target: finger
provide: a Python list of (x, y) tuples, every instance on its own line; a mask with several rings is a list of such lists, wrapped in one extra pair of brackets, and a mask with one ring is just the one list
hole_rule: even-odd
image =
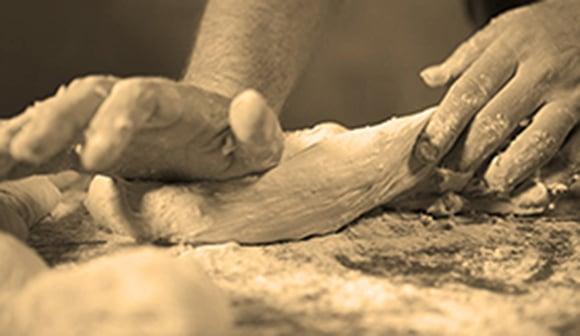
[(4, 177), (14, 166), (16, 163), (10, 153), (10, 147), (13, 137), (27, 124), (33, 114), (25, 112), (9, 120), (5, 120), (0, 123), (0, 176)]
[(550, 81), (551, 72), (540, 66), (523, 66), (518, 71), (514, 79), (507, 84), (475, 117), (464, 135), (462, 140), (445, 160), (452, 169), (462, 172), (474, 171), (501, 146), (523, 120), (535, 112), (541, 103), (546, 86)]
[(486, 50), (484, 54), (454, 83), (429, 121), (425, 129), (419, 137), (415, 149), (415, 155), (420, 162), (436, 164), (449, 150), (473, 116), (486, 104), (513, 74), (516, 66), (515, 58), (511, 50), (500, 43), (496, 42)]
[(491, 24), (479, 31), (462, 44), (442, 63), (428, 67), (421, 72), (420, 75), (425, 83), (432, 87), (436, 87), (444, 85), (457, 77), (479, 58), (485, 50), (499, 35), (499, 30), (494, 20)]
[(566, 192), (570, 186), (578, 180), (580, 176), (580, 126), (575, 126), (577, 127), (573, 130), (562, 148), (550, 162), (549, 164), (542, 168), (540, 178), (548, 187), (549, 190), (553, 193)]
[(61, 199), (61, 195), (58, 189), (46, 176), (35, 176), (15, 181), (5, 182), (0, 183), (0, 194), (4, 196), (2, 200), (7, 203), (12, 205), (12, 207), (29, 226), (33, 224), (52, 210), (54, 209)]
[(119, 82), (115, 85), (106, 101), (101, 105), (90, 124), (85, 136), (85, 143), (80, 153), (81, 163), (84, 168), (90, 171), (102, 171), (109, 168), (118, 161), (124, 150), (144, 124), (151, 118), (158, 108), (157, 90), (162, 89), (155, 79), (133, 78)]
[(31, 120), (36, 117), (37, 109), (35, 109), (36, 104), (19, 115), (9, 120), (0, 122), (0, 179), (7, 180), (19, 179), (33, 175), (57, 172), (68, 169), (79, 169), (78, 159), (76, 154), (72, 149), (63, 151), (45, 161), (40, 165), (14, 159), (10, 153), (10, 146), (13, 138)]
[(532, 122), (509, 146), (507, 150), (493, 160), (483, 177), (489, 191), (499, 193), (504, 193), (508, 192), (551, 159), (562, 145), (566, 137), (578, 121), (578, 114), (571, 104), (563, 102), (554, 102), (546, 105), (537, 113)]
[(114, 77), (96, 76), (91, 76), (73, 81), (67, 88), (61, 89), (57, 95), (31, 107), (26, 113), (32, 115), (28, 121), (14, 137), (10, 145), (10, 153), (15, 159), (36, 164), (42, 163), (58, 153), (72, 146), (75, 140), (88, 123), (99, 106), (108, 94), (115, 81)]
[(266, 102), (263, 96), (256, 91), (252, 90), (247, 90), (235, 97), (230, 106), (229, 119), (230, 126), (234, 137), (234, 150), (235, 161), (243, 165), (246, 171), (249, 169), (255, 172), (264, 170), (275, 166), (279, 161), (282, 156), (284, 145), (284, 136), (276, 114), (272, 110)]
[(86, 175), (82, 175), (76, 171), (70, 170), (66, 170), (55, 174), (47, 175), (48, 179), (60, 190), (64, 190), (68, 188), (72, 185), (87, 177)]
[(28, 123), (32, 116), (33, 115), (27, 110), (17, 116), (7, 120), (0, 121), (0, 150), (4, 150), (9, 151), (9, 145), (16, 134)]

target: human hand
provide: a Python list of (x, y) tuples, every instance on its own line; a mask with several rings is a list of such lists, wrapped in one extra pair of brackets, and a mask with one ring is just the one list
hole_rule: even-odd
[(4, 231), (9, 233), (24, 241), (26, 240), (29, 232), (29, 228), (35, 224), (54, 209), (61, 200), (61, 193), (48, 176), (33, 176), (21, 180), (0, 182), (0, 232)]
[(277, 164), (283, 152), (283, 135), (276, 115), (268, 108), (260, 94), (250, 90), (243, 92), (234, 99), (228, 109), (228, 99), (206, 92), (194, 86), (166, 79), (141, 77), (120, 79), (109, 76), (90, 76), (75, 80), (67, 87), (62, 87), (56, 95), (32, 106), (20, 115), (0, 124), (0, 178), (14, 178), (26, 175), (73, 169), (132, 178), (168, 180), (224, 179), (266, 170)]
[[(429, 86), (440, 86), (454, 81), (417, 142), (415, 150), (416, 156), (425, 163), (437, 164), (444, 158), (442, 165), (454, 171), (468, 175), (474, 172), (517, 132), (517, 137), (502, 153), (496, 156), (483, 175), (487, 190), (500, 193), (508, 192), (551, 159), (560, 149), (580, 119), (580, 3), (576, 0), (544, 1), (508, 12), (500, 16), (462, 45), (444, 62), (426, 69), (420, 74)], [(570, 162), (570, 166), (578, 166), (579, 162)], [(524, 125), (531, 118), (529, 125)]]

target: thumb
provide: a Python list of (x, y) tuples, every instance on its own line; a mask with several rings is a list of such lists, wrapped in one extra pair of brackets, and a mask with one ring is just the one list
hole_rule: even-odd
[(235, 147), (234, 151), (235, 161), (243, 166), (242, 169), (251, 170), (248, 172), (259, 172), (274, 167), (281, 159), (284, 147), (284, 135), (277, 116), (268, 105), (265, 99), (261, 94), (254, 90), (246, 90), (235, 97), (230, 105), (229, 116), (229, 123), (234, 137)]
[(431, 87), (439, 87), (444, 85), (457, 78), (473, 64), (495, 39), (498, 35), (498, 22), (495, 20), (482, 30), (476, 33), (466, 41), (456, 48), (454, 52), (442, 63), (430, 66), (420, 72), (420, 76), (427, 85)]

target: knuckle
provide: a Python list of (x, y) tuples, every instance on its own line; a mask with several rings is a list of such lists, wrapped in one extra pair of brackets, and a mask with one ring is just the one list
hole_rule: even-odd
[(112, 79), (108, 76), (100, 75), (90, 75), (83, 77), (77, 78), (71, 81), (71, 82), (68, 86), (69, 89), (75, 88), (76, 89), (93, 89), (97, 87), (101, 87), (110, 83)]
[(531, 80), (540, 83), (547, 83), (552, 84), (561, 79), (564, 73), (568, 72), (569, 68), (567, 65), (567, 60), (558, 55), (542, 52), (530, 58), (521, 67), (531, 74), (533, 74)]
[[(540, 57), (535, 57), (532, 59), (535, 63), (537, 67), (540, 67), (545, 75), (544, 78), (552, 83), (558, 81), (574, 83), (577, 85), (580, 81), (580, 49), (571, 51), (568, 50), (564, 51), (540, 53)], [(530, 64), (532, 67), (534, 64)]]
[(545, 99), (556, 87), (557, 80), (561, 71), (551, 62), (544, 63), (540, 66), (533, 64), (528, 61), (522, 64), (519, 68), (516, 75), (516, 79), (519, 85), (517, 91), (529, 98), (534, 97), (542, 97)]
[(464, 115), (463, 113), (453, 113), (458, 110), (454, 108), (443, 107), (439, 109), (437, 113), (433, 115), (424, 132), (424, 137), (429, 140), (432, 144), (438, 147), (446, 147), (452, 135), (458, 134), (463, 123)]
[(67, 92), (73, 91), (85, 94), (94, 94), (99, 97), (103, 98), (107, 97), (109, 93), (111, 88), (116, 80), (113, 76), (97, 75), (90, 75), (88, 76), (82, 77), (72, 80), (68, 86), (60, 88), (56, 95), (57, 98), (61, 96)]
[(494, 145), (504, 137), (508, 131), (508, 130), (512, 128), (513, 124), (503, 113), (499, 113), (491, 114), (484, 113), (476, 115), (474, 122), (474, 129), (478, 129), (479, 133), (486, 136), (481, 137), (477, 137), (476, 141), (483, 143), (489, 142), (488, 146)]
[(528, 14), (530, 10), (527, 6), (523, 6), (513, 9), (512, 9), (500, 15), (493, 20), (491, 20), (497, 23), (499, 23), (516, 20), (520, 20)]
[(542, 66), (537, 79), (537, 82), (542, 83), (552, 83), (559, 77), (560, 71), (559, 66), (555, 64), (557, 62), (551, 61), (547, 61), (549, 62), (545, 62), (544, 66)]
[(460, 49), (463, 50), (467, 50), (478, 51), (482, 49), (482, 37), (479, 36), (481, 35), (477, 35), (469, 39), (462, 44)]
[(559, 144), (558, 137), (562, 137), (562, 134), (553, 134), (547, 130), (539, 129), (533, 131), (530, 135), (529, 146), (528, 148), (532, 149), (532, 146), (538, 153), (538, 159), (542, 159), (546, 156), (551, 152), (556, 150), (556, 149)]
[(112, 121), (112, 126), (116, 131), (121, 132), (127, 132), (132, 130), (136, 127), (134, 121), (127, 116), (125, 115), (119, 115), (115, 117), (114, 117)]
[(138, 101), (150, 101), (154, 99), (156, 94), (157, 90), (156, 91), (157, 84), (153, 82), (143, 78), (129, 78), (119, 82), (114, 86), (113, 90), (116, 95), (126, 95), (128, 98), (137, 100)]
[(487, 29), (494, 29), (498, 27), (504, 20), (505, 22), (505, 16), (508, 14), (506, 13), (505, 13), (502, 15), (494, 17), (490, 20), (488, 26), (487, 24)]
[(567, 125), (572, 125), (578, 122), (579, 116), (579, 112), (577, 108), (574, 108), (573, 104), (569, 102), (561, 101), (562, 102), (557, 102), (549, 104), (547, 108), (555, 117), (561, 119), (565, 119)]
[(457, 83), (450, 91), (451, 98), (455, 106), (461, 106), (471, 108), (477, 108), (483, 105), (489, 96), (490, 90), (487, 84), (478, 81), (470, 77), (466, 77), (463, 81)]
[(522, 133), (519, 140), (520, 144), (518, 150), (513, 153), (513, 159), (517, 164), (522, 166), (531, 165), (535, 163), (546, 162), (556, 151), (560, 145), (562, 136), (561, 134), (554, 134), (547, 130), (541, 129), (535, 129)]

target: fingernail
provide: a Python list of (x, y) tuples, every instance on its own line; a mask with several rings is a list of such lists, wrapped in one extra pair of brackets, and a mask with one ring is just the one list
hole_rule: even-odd
[(445, 72), (441, 70), (440, 66), (431, 66), (421, 71), (420, 76), (427, 85), (432, 86), (439, 86), (443, 85), (447, 83), (449, 79), (449, 75), (445, 73)]
[(273, 145), (273, 141), (281, 141), (282, 131), (275, 115), (270, 109), (263, 97), (255, 91), (249, 90), (236, 97), (232, 103), (230, 115), (230, 124), (238, 142), (242, 143), (246, 146), (250, 146), (258, 150), (262, 147), (269, 147)]
[[(486, 172), (483, 176), (482, 180), (482, 184), (484, 187), (484, 193), (487, 194), (501, 195), (505, 194), (508, 189), (508, 183), (506, 180), (505, 176), (500, 176), (494, 173), (493, 169)], [(493, 162), (489, 165), (492, 166)]]
[(506, 178), (505, 174), (498, 174), (496, 169), (494, 165), (495, 163), (493, 160), (489, 168), (484, 174), (482, 181), (486, 194), (504, 194), (508, 188), (508, 182)]
[(492, 159), (483, 175), (483, 179), (485, 182), (489, 192), (501, 195), (511, 192), (525, 177), (530, 175), (534, 169), (532, 165), (533, 161), (519, 160), (513, 161), (508, 159), (507, 161), (504, 155), (499, 155)]
[(486, 190), (487, 193), (499, 195), (504, 195), (510, 192), (514, 187), (517, 181), (515, 176), (518, 176), (517, 172), (511, 171), (505, 171), (505, 169), (496, 168), (497, 164), (493, 161), (492, 161), (489, 166), (488, 170), (485, 172), (482, 180), (485, 182)]
[(421, 162), (425, 164), (434, 164), (438, 162), (439, 158), (439, 151), (437, 147), (433, 144), (432, 144), (430, 140), (426, 138), (418, 139), (415, 149), (415, 157)]
[(268, 106), (260, 94), (252, 90), (248, 90), (237, 96), (231, 103), (230, 123), (234, 128), (234, 132), (238, 140), (245, 143), (250, 142), (257, 144), (265, 142), (269, 131), (269, 122), (267, 112)]
[(485, 178), (483, 184), (485, 189), (484, 192), (485, 194), (504, 195), (508, 193), (508, 191), (512, 188), (509, 188), (507, 183), (498, 183), (498, 181), (490, 181), (486, 179)]
[(283, 133), (274, 113), (269, 108), (263, 97), (257, 91), (249, 90), (237, 96), (231, 104), (229, 120), (231, 127), (237, 143), (236, 154), (245, 160), (252, 166), (260, 167), (258, 166), (270, 167), (276, 164), (279, 160), (281, 156), (283, 145)]

